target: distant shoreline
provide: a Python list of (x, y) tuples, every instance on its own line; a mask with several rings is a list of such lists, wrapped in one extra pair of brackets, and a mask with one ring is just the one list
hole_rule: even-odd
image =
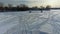
[(30, 8), (26, 10), (21, 9), (23, 10), (3, 10), (5, 9), (1, 10), (0, 8), (0, 12), (18, 12), (22, 11), (20, 12), (27, 11), (35, 11), (33, 10), (38, 11), (38, 10), (41, 11), (41, 10), (43, 11), (47, 10), (45, 11), (55, 10), (59, 9), (60, 11), (60, 8), (53, 8), (41, 9), (37, 8), (33, 9), (34, 8)]

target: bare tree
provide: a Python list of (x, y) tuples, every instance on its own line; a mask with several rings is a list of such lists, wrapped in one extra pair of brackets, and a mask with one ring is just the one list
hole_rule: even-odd
[(46, 6), (47, 9), (52, 7), (49, 5)]
[(28, 10), (28, 6), (24, 4), (19, 4), (21, 5), (17, 5), (17, 10), (23, 10), (21, 11)]
[(4, 5), (1, 1), (0, 3), (0, 7), (3, 7)]
[(28, 8), (28, 6), (24, 4), (20, 4), (20, 7), (27, 8)]
[(31, 7), (34, 8), (39, 8), (37, 6), (33, 6), (35, 7)]
[(14, 6), (12, 4), (8, 4), (8, 8), (9, 6), (10, 8)]
[(40, 6), (41, 9), (44, 9), (46, 7)]
[(3, 11), (4, 9), (3, 5), (4, 7), (4, 5), (1, 1), (0, 3), (0, 10)]

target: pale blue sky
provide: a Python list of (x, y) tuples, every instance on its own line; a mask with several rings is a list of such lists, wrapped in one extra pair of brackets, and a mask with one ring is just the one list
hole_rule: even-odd
[(17, 5), (21, 4), (25, 4), (31, 7), (34, 6), (38, 6), (38, 7), (42, 5), (42, 6), (51, 5), (53, 7), (60, 7), (60, 0), (0, 0), (0, 2), (4, 2), (2, 3), (6, 4), (10, 3), (9, 4)]

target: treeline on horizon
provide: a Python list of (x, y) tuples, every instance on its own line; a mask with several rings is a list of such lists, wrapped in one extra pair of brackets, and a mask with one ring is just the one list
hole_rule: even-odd
[(0, 3), (0, 11), (22, 11), (33, 10), (50, 10), (51, 6), (49, 5), (45, 6), (47, 7), (42, 6), (38, 7), (37, 6), (29, 7), (27, 5), (23, 4), (18, 5), (14, 7), (14, 6), (11, 5), (13, 4), (8, 4), (8, 6), (4, 6), (4, 4), (2, 3)]

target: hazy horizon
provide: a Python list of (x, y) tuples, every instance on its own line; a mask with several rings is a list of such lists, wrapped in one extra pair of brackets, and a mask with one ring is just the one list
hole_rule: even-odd
[(39, 6), (44, 6), (45, 8), (46, 5), (50, 5), (52, 7), (60, 7), (60, 0), (0, 0), (0, 2), (4, 3), (6, 5), (7, 4), (11, 4), (15, 5), (24, 4), (28, 5), (29, 7), (36, 6), (41, 7)]

